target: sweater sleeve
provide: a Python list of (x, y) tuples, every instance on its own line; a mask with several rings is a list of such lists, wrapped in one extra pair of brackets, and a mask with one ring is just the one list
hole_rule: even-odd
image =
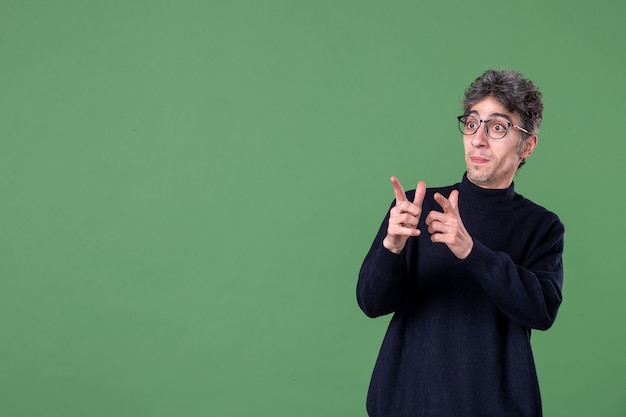
[(527, 327), (543, 330), (550, 328), (554, 322), (562, 299), (563, 269), (562, 257), (564, 242), (564, 227), (557, 219), (550, 227), (541, 241), (528, 257), (523, 266), (516, 265), (508, 254), (491, 250), (479, 242), (475, 240), (473, 250), (464, 261), (471, 274), (475, 277), (497, 306), (505, 315)]
[(405, 294), (406, 272), (405, 255), (406, 249), (399, 254), (395, 254), (383, 246), (382, 242), (385, 238), (390, 214), (387, 214), (368, 253), (365, 258), (360, 270), (357, 286), (357, 300), (360, 307), (367, 316), (373, 318), (395, 312), (400, 305)]

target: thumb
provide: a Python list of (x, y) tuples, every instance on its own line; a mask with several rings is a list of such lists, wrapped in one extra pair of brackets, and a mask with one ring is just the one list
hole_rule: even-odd
[(416, 187), (414, 199), (413, 204), (421, 208), (425, 196), (426, 190), (426, 186), (425, 182), (421, 181), (419, 181)]
[(459, 191), (457, 190), (453, 190), (450, 194), (448, 199), (450, 203), (454, 209), (458, 209), (458, 203)]

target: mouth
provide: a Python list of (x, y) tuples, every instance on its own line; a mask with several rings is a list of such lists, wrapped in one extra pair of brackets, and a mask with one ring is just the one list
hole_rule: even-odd
[(474, 156), (470, 156), (469, 159), (473, 164), (477, 164), (478, 165), (486, 163), (490, 161), (488, 159), (481, 156), (475, 155)]

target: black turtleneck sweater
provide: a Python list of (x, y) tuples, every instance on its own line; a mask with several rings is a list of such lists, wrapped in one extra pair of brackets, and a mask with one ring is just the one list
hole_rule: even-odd
[[(547, 329), (553, 324), (561, 301), (563, 236), (565, 229), (556, 215), (516, 193), (513, 186), (502, 190), (483, 189), (473, 184), (464, 176), (462, 182), (453, 186), (427, 189), (420, 221), (421, 236), (409, 238), (402, 253), (394, 254), (381, 245), (387, 231), (388, 213), (361, 267), (357, 287), (357, 301), (367, 316), (374, 317), (394, 313), (386, 334), (372, 375), (367, 402), (370, 417), (399, 417), (418, 416), (437, 417), (492, 416), (496, 417), (541, 416), (541, 400), (530, 341), (531, 329)], [(453, 189), (459, 189), (459, 209), (462, 220), (474, 243), (471, 253), (464, 261), (456, 258), (445, 244), (432, 242), (423, 220), (431, 210), (443, 211), (433, 198), (435, 192), (448, 196)], [(414, 191), (408, 191), (407, 198), (413, 202)]]

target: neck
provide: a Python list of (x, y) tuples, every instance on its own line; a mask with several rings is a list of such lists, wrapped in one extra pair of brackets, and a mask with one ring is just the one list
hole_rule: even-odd
[(514, 185), (512, 181), (507, 188), (487, 188), (482, 186), (471, 181), (466, 172), (459, 188), (459, 198), (466, 204), (480, 209), (491, 210), (508, 210), (515, 199), (517, 195), (514, 190)]

